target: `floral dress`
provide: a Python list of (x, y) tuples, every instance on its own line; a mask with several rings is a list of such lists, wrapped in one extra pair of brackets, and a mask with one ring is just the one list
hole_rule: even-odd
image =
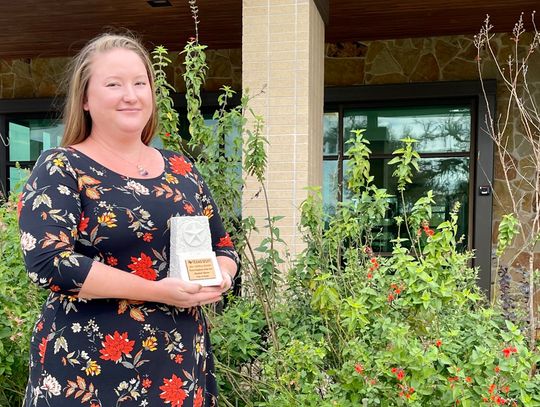
[(213, 248), (216, 254), (238, 260), (230, 239), (224, 229), (216, 207), (204, 182), (192, 163), (181, 154), (160, 150), (166, 166), (164, 172), (156, 178), (144, 179), (126, 177), (105, 168), (87, 156), (71, 148), (55, 148), (42, 153), (24, 189), (19, 203), (21, 243), (30, 280), (51, 292), (34, 327), (31, 343), (30, 373), (24, 406), (86, 406), (90, 407), (165, 406), (217, 406), (217, 391), (212, 356), (205, 319), (200, 308), (182, 309), (160, 303), (114, 299), (81, 300), (77, 295), (94, 261), (98, 261), (150, 280), (158, 280), (167, 276), (170, 233), (167, 223), (171, 216), (206, 215), (210, 222)]

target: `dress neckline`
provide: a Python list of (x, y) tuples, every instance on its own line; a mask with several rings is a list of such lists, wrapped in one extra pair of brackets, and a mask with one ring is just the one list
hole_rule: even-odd
[(154, 147), (153, 148), (159, 152), (163, 160), (163, 171), (155, 177), (137, 177), (125, 175), (113, 170), (102, 164), (86, 154), (75, 148), (71, 146), (65, 148), (73, 153), (81, 156), (87, 160), (104, 169), (108, 172), (116, 175), (124, 179), (131, 179), (139, 181), (150, 181), (159, 179), (163, 177), (167, 171), (167, 161), (163, 154), (162, 150)]

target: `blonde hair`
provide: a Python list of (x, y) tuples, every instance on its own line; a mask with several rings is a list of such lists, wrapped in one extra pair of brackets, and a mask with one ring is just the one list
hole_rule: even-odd
[(151, 141), (156, 130), (158, 120), (155, 95), (154, 73), (149, 55), (141, 43), (132, 36), (105, 33), (89, 41), (81, 50), (72, 61), (63, 118), (65, 126), (61, 146), (67, 146), (81, 142), (89, 136), (92, 128), (91, 116), (83, 109), (88, 84), (91, 73), (91, 65), (93, 58), (96, 54), (119, 48), (133, 51), (140, 57), (146, 69), (151, 86), (153, 107), (151, 117), (141, 133), (141, 139), (144, 144), (148, 145)]

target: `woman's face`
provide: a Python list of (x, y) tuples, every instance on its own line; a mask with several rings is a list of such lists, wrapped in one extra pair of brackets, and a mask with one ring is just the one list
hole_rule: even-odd
[(83, 106), (85, 110), (89, 112), (92, 120), (92, 132), (114, 136), (120, 136), (135, 135), (139, 137), (143, 129), (151, 117), (153, 104), (151, 87), (144, 63), (136, 53), (130, 50), (119, 48), (96, 54), (90, 66), (90, 77)]

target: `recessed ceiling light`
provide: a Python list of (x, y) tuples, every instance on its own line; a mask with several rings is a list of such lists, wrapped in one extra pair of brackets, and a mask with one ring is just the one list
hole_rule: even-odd
[(146, 2), (152, 7), (169, 7), (173, 5), (167, 0), (150, 0)]

